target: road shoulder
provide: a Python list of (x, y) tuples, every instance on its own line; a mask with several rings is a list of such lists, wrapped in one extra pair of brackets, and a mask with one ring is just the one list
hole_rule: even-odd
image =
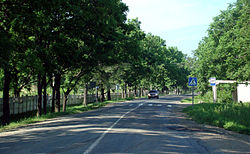
[(191, 118), (187, 116), (187, 114), (182, 112), (184, 108), (185, 108), (191, 104), (186, 103), (182, 103), (178, 102), (176, 106), (173, 110), (176, 114), (177, 115), (180, 122), (186, 129), (186, 130), (190, 131), (190, 134), (198, 140), (202, 142), (202, 144), (206, 144), (212, 147), (214, 147), (215, 151), (212, 152), (219, 153), (250, 153), (250, 137), (249, 135), (241, 134), (234, 132), (225, 130), (225, 129), (209, 125), (203, 124), (199, 124), (193, 121), (192, 120)]

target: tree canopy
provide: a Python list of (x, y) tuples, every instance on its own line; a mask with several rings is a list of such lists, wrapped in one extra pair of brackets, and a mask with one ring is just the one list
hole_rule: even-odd
[(129, 8), (120, 0), (104, 0), (100, 1), (96, 0), (55, 0), (51, 1), (37, 0), (2, 0), (0, 10), (0, 78), (1, 78), (0, 89), (3, 93), (3, 108), (4, 114), (2, 118), (2, 124), (5, 125), (9, 123), (9, 96), (20, 97), (21, 94), (31, 90), (35, 86), (38, 97), (37, 115), (46, 114), (46, 103), (47, 90), (50, 85), (54, 89), (50, 93), (53, 95), (51, 112), (60, 112), (60, 92), (64, 92), (64, 110), (66, 110), (67, 95), (74, 89), (78, 89), (84, 83), (95, 82), (104, 90), (109, 91), (112, 86), (118, 84), (125, 87), (138, 87), (146, 89), (154, 88), (159, 89), (167, 89), (172, 86), (177, 87), (186, 87), (185, 81), (189, 72), (183, 65), (186, 61), (186, 56), (175, 47), (168, 47), (163, 39), (150, 33), (146, 34), (140, 27), (140, 21), (136, 19), (127, 20), (126, 14)]
[(208, 87), (208, 81), (210, 77), (215, 77), (221, 80), (230, 80), (245, 81), (250, 79), (250, 60), (249, 37), (250, 33), (249, 26), (249, 0), (238, 0), (235, 4), (230, 4), (227, 10), (221, 12), (221, 14), (215, 17), (213, 21), (210, 25), (208, 31), (208, 36), (204, 37), (202, 41), (199, 44), (198, 49), (194, 53), (196, 61), (195, 64), (195, 71), (191, 72), (199, 78), (199, 89), (205, 92)]

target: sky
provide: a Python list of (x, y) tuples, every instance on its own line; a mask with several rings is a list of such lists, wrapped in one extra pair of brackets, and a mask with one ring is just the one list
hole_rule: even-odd
[(166, 46), (175, 46), (181, 51), (185, 54), (192, 56), (192, 51), (197, 49), (199, 43), (203, 37), (207, 36), (207, 30), (209, 26), (213, 21), (213, 17), (219, 15), (221, 10), (226, 10), (229, 3), (233, 3), (237, 0), (121, 0), (129, 7), (129, 11), (127, 14), (128, 19), (133, 19), (138, 17), (139, 21), (141, 21), (141, 29), (147, 33), (151, 33), (155, 35), (159, 36), (166, 41)]

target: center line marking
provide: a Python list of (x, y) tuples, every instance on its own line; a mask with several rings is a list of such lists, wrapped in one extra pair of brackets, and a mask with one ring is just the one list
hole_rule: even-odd
[(137, 109), (138, 108), (144, 104), (142, 103), (140, 104), (136, 107), (130, 110), (124, 114), (110, 127), (93, 143), (83, 154), (89, 154), (100, 142), (109, 131), (123, 118), (128, 114), (133, 111)]

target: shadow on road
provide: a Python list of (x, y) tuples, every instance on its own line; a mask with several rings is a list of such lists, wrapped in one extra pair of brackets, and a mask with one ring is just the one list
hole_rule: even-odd
[[(51, 120), (34, 125), (19, 129), (17, 131), (0, 133), (0, 154), (21, 153), (83, 153), (104, 134), (105, 135), (92, 150), (90, 153), (175, 153), (199, 153), (230, 152), (236, 152), (240, 153), (249, 152), (246, 146), (249, 147), (249, 142), (245, 142), (226, 135), (224, 133), (205, 126), (200, 126), (189, 120), (180, 112), (184, 106), (190, 104), (180, 104), (177, 102), (187, 96), (170, 96), (157, 99), (145, 99), (123, 103), (114, 104), (103, 109), (75, 115), (68, 116)], [(239, 146), (228, 148), (228, 146), (220, 147), (216, 147), (212, 142), (224, 144), (231, 143)], [(141, 104), (141, 106), (127, 114), (130, 110), (135, 108)], [(115, 121), (118, 124), (114, 125)]]

